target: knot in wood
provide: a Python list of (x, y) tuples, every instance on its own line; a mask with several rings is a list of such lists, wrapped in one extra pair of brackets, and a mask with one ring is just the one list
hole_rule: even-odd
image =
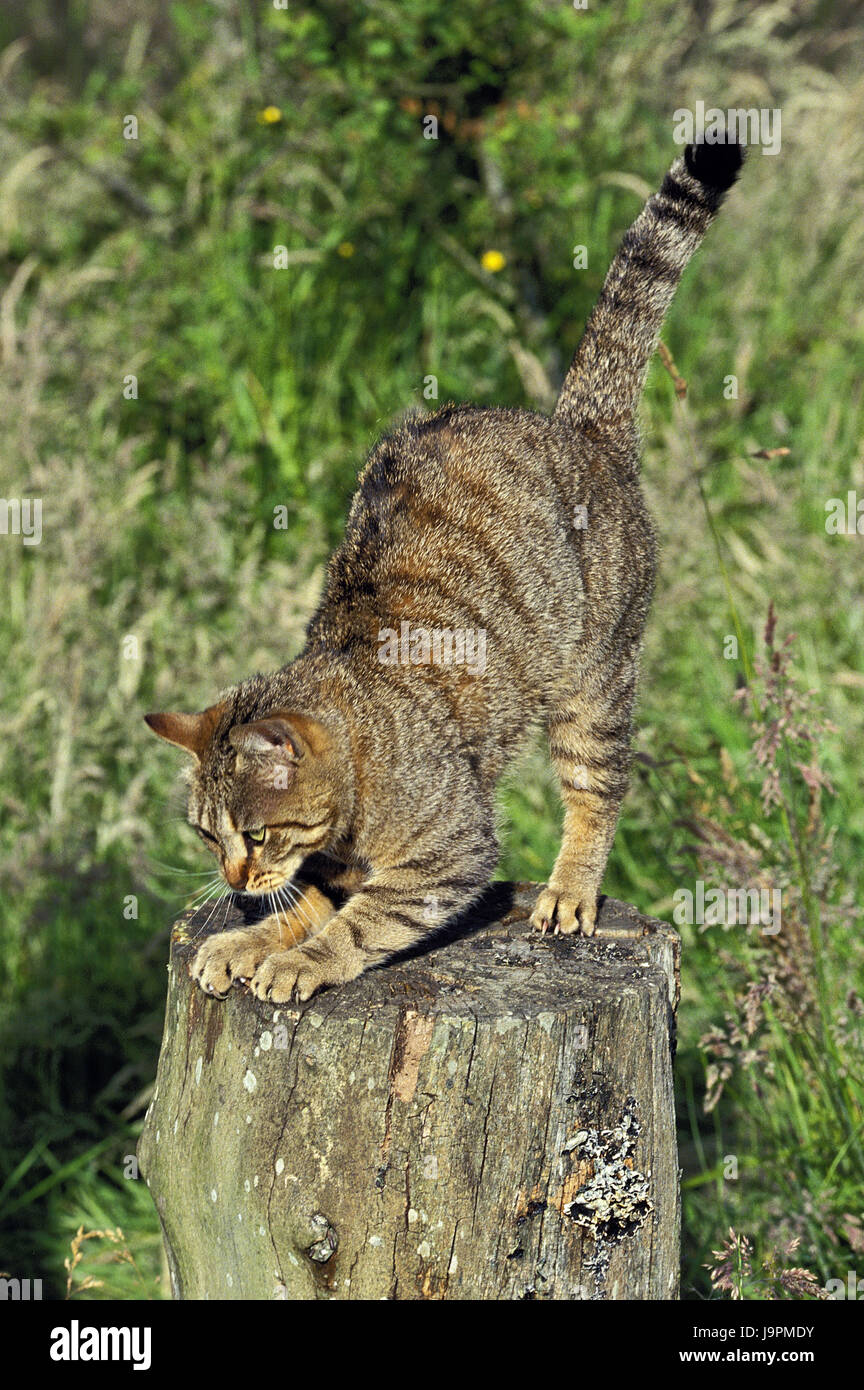
[(309, 1220), (310, 1229), (315, 1233), (315, 1238), (305, 1251), (308, 1257), (317, 1263), (323, 1264), (330, 1260), (338, 1245), (338, 1235), (325, 1216), (320, 1213), (314, 1213)]

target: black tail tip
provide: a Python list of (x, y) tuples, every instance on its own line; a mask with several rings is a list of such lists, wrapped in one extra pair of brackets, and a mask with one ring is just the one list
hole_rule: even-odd
[(704, 185), (722, 191), (729, 189), (737, 178), (745, 158), (745, 148), (738, 142), (710, 143), (704, 141), (686, 146), (684, 154), (685, 163), (689, 174)]

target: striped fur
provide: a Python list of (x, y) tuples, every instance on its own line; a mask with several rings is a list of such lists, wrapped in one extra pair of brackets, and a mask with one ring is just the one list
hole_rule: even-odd
[[(545, 724), (566, 807), (562, 847), (532, 920), (540, 930), (594, 932), (597, 898), (628, 778), (632, 713), (640, 644), (654, 583), (654, 532), (639, 489), (635, 413), (648, 361), (675, 286), (742, 160), (738, 147), (697, 147), (678, 160), (623, 241), (551, 418), (522, 411), (448, 405), (431, 416), (411, 418), (373, 449), (300, 657), (277, 673), (244, 680), (201, 716), (149, 715), (153, 730), (194, 754), (189, 809), (231, 884), (253, 894), (277, 891), (296, 875), (306, 895), (292, 917), (306, 939), (288, 946), (278, 914), (253, 937), (231, 932), (205, 942), (193, 969), (203, 988), (221, 994), (240, 977), (262, 998), (281, 1002), (351, 978), (436, 929), (476, 899), (497, 864), (494, 793), (497, 780), (537, 720)], [(484, 669), (453, 661), (412, 662), (410, 645), (384, 664), (382, 633), (403, 631), (414, 634), (447, 631), (485, 635)]]
[(684, 270), (712, 222), (743, 161), (744, 149), (737, 145), (702, 145), (688, 148), (668, 172), (658, 193), (651, 197), (621, 243), (563, 385), (554, 413), (567, 416), (578, 426), (631, 420), (641, 397), (648, 366), (658, 342), (662, 324)]

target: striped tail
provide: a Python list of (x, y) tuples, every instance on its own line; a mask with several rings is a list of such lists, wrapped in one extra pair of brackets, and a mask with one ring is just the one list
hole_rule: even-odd
[(554, 414), (568, 416), (577, 427), (624, 423), (633, 417), (642, 392), (649, 362), (656, 348), (662, 323), (687, 263), (697, 249), (743, 163), (744, 149), (738, 143), (689, 145), (667, 174), (658, 193), (652, 196), (622, 240), (561, 390)]

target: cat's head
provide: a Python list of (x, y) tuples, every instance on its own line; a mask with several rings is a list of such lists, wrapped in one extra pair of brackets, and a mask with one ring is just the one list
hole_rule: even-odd
[(148, 726), (160, 737), (191, 754), (195, 761), (189, 777), (188, 820), (217, 858), (223, 875), (230, 888), (255, 895), (272, 891), (289, 881), (307, 856), (331, 848), (345, 827), (344, 763), (332, 733), (314, 718), (286, 710), (276, 710), (249, 722), (238, 722), (230, 701), (224, 701), (197, 714), (163, 713), (145, 715)]

